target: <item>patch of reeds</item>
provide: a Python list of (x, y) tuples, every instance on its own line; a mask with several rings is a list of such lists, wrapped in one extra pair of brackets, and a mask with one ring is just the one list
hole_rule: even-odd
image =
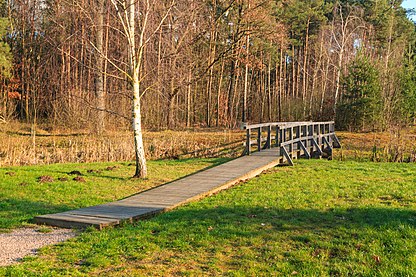
[[(82, 133), (76, 134), (50, 134), (45, 132), (8, 131), (0, 133), (0, 166), (13, 165), (47, 164), (60, 163), (73, 163), (119, 161), (129, 161), (134, 160), (134, 145), (132, 135), (128, 132), (115, 132), (100, 136)], [(144, 132), (144, 138), (147, 159), (183, 158), (200, 157), (236, 156), (242, 153), (243, 148), (242, 144), (243, 136), (240, 132), (224, 131), (209, 132), (205, 131), (164, 131), (160, 132)]]
[(416, 135), (413, 133), (415, 129), (406, 129), (394, 128), (387, 132), (379, 133), (353, 133), (339, 132), (337, 136), (341, 139), (342, 149), (334, 151), (334, 159), (343, 160), (373, 161), (376, 162), (416, 162)]

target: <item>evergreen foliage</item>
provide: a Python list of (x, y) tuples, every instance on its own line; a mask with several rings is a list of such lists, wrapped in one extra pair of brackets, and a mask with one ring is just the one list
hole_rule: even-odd
[(343, 99), (338, 108), (338, 123), (340, 127), (352, 130), (369, 129), (367, 128), (375, 129), (378, 125), (380, 121), (382, 107), (381, 96), (381, 87), (378, 69), (368, 58), (360, 54), (359, 54), (353, 63), (348, 67), (348, 75), (343, 77), (343, 84), (345, 92)]
[(0, 79), (1, 77), (5, 77), (7, 78), (11, 76), (12, 62), (12, 54), (11, 54), (9, 45), (4, 41), (2, 41), (2, 38), (6, 36), (7, 32), (8, 20), (5, 18), (0, 18)]
[(413, 49), (415, 48), (410, 46), (406, 56), (405, 62), (399, 73), (399, 77), (400, 83), (399, 85), (400, 89), (400, 106), (401, 108), (398, 116), (405, 123), (409, 123), (413, 122), (416, 118), (416, 54)]

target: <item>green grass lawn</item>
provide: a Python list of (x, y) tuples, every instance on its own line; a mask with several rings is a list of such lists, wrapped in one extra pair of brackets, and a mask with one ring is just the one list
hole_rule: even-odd
[[(134, 165), (130, 163), (100, 163), (78, 164), (59, 164), (44, 166), (31, 166), (0, 168), (0, 232), (6, 232), (12, 228), (20, 227), (28, 223), (36, 215), (59, 212), (77, 208), (100, 204), (120, 199), (146, 189), (174, 180), (202, 169), (226, 161), (227, 159), (197, 159), (192, 160), (183, 160), (175, 161), (171, 160), (149, 161), (149, 178), (145, 180), (131, 178), (134, 173)], [(81, 175), (68, 174), (73, 171), (79, 171)], [(79, 177), (78, 182), (72, 179)]]
[[(321, 160), (297, 161), (296, 167), (278, 167), (248, 182), (201, 201), (189, 204), (149, 220), (102, 231), (90, 230), (67, 242), (41, 250), (39, 257), (26, 259), (22, 264), (0, 269), (0, 275), (17, 276), (147, 276), (189, 275), (270, 276), (344, 276), (348, 275), (369, 276), (416, 276), (416, 164), (402, 164), (343, 162)], [(112, 188), (127, 185), (122, 182)], [(41, 203), (48, 203), (48, 199)]]

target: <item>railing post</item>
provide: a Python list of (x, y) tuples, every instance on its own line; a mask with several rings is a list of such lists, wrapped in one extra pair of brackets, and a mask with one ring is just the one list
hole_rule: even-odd
[[(289, 136), (289, 140), (292, 141), (293, 139), (293, 126), (290, 127)], [(292, 157), (293, 157), (293, 142), (290, 143), (289, 155)]]
[(282, 146), (283, 143), (286, 142), (287, 138), (287, 129), (284, 125), (283, 129), (281, 129), (281, 138), (280, 136), (281, 147), (281, 156), (285, 155), (283, 154), (283, 150), (282, 148), (285, 146)]
[(249, 155), (250, 155), (251, 149), (251, 130), (249, 127), (246, 131), (246, 154)]
[(272, 128), (270, 124), (267, 128), (267, 143), (266, 141), (267, 145), (267, 149), (271, 149), (271, 128)]
[(321, 144), (320, 131), (320, 125), (319, 123), (315, 126), (317, 126), (317, 134), (316, 132), (317, 137), (317, 141), (319, 148), (321, 148)]
[(331, 129), (331, 124), (329, 123), (327, 123), (327, 133), (325, 134), (329, 135), (327, 137), (328, 143), (332, 145), (332, 139), (330, 135)]
[(262, 127), (259, 127), (258, 129), (257, 144), (258, 151), (261, 151), (261, 137)]
[(333, 133), (333, 122), (330, 122), (328, 125), (328, 139), (331, 145), (333, 145), (334, 144), (334, 140), (331, 134)]
[(303, 126), (302, 135), (305, 147), (307, 148), (309, 147), (308, 143), (309, 143), (308, 139), (305, 138), (308, 136), (308, 125), (305, 125)]
[[(307, 126), (308, 130), (308, 136), (313, 138), (313, 124), (314, 123), (310, 124)], [(308, 143), (312, 149), (311, 153), (313, 153), (314, 149), (313, 144), (311, 139), (308, 139)]]
[(276, 147), (280, 146), (280, 127), (278, 126), (276, 126), (276, 132), (275, 141), (275, 145)]
[(300, 153), (301, 152), (299, 152), (301, 148), (300, 144), (302, 143), (301, 140), (301, 125), (297, 125), (299, 126), (296, 126), (296, 139), (298, 140), (296, 152), (297, 154), (296, 153), (297, 158), (299, 157)]

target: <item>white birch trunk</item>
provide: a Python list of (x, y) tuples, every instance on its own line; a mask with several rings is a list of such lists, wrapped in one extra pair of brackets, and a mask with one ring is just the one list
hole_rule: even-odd
[(104, 45), (103, 47), (104, 35), (104, 1), (102, 0), (97, 1), (98, 9), (96, 17), (97, 17), (96, 45), (97, 50), (96, 57), (96, 77), (95, 81), (96, 85), (97, 116), (96, 123), (96, 132), (99, 134), (103, 134), (105, 127), (105, 111), (106, 105), (105, 101), (104, 80), (104, 60), (103, 53)]
[(132, 79), (131, 81), (133, 98), (132, 118), (134, 138), (135, 154), (136, 168), (134, 177), (141, 178), (145, 178), (147, 175), (147, 166), (145, 156), (145, 152), (142, 133), (141, 112), (140, 77), (140, 71), (143, 52), (144, 40), (144, 31), (147, 18), (144, 21), (139, 41), (138, 53), (136, 52), (135, 37), (135, 0), (129, 0), (129, 12), (127, 37), (129, 45), (129, 52), (130, 72)]
[(141, 114), (140, 86), (139, 78), (137, 74), (134, 74), (132, 88), (133, 86), (133, 110), (132, 114), (134, 138), (135, 153), (136, 169), (134, 177), (146, 178), (147, 174), (147, 167), (145, 155), (145, 151), (143, 141), (142, 131)]
[[(113, 6), (116, 10), (125, 35), (128, 51), (128, 60), (129, 72), (126, 72), (113, 63), (111, 64), (119, 69), (129, 80), (131, 85), (131, 92), (133, 97), (132, 110), (132, 125), (134, 138), (136, 169), (134, 177), (143, 178), (147, 177), (147, 169), (143, 139), (142, 129), (141, 112), (141, 67), (143, 60), (144, 47), (149, 41), (151, 37), (146, 37), (147, 26), (149, 18), (151, 4), (149, 0), (144, 0), (144, 8), (140, 12), (136, 10), (137, 0), (126, 0), (123, 2), (111, 0)], [(136, 15), (140, 14), (141, 16), (140, 32), (139, 34), (137, 48), (136, 45), (136, 32), (135, 23)], [(159, 31), (171, 8), (169, 8), (157, 27), (154, 31), (153, 35)], [(121, 5), (123, 9), (119, 9)]]

